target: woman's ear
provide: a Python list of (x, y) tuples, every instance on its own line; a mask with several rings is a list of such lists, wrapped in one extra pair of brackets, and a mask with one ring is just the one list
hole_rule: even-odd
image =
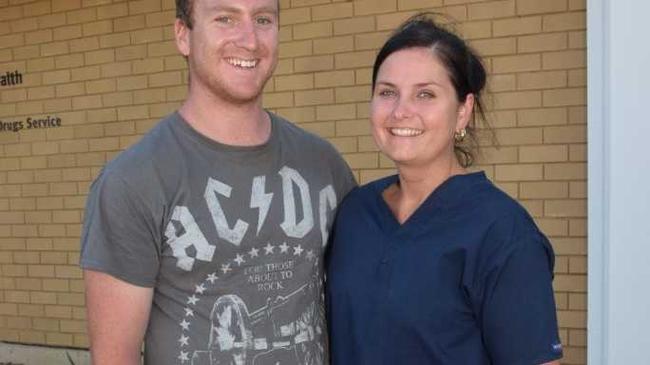
[(470, 93), (466, 96), (465, 100), (459, 105), (458, 109), (458, 113), (456, 127), (456, 132), (466, 128), (470, 121), (471, 120), (475, 101), (474, 95)]

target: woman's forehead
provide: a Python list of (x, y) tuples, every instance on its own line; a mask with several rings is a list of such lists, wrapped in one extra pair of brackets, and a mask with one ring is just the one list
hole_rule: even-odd
[(418, 47), (416, 48), (409, 48), (397, 51), (388, 56), (379, 68), (377, 80), (378, 83), (389, 80), (392, 82), (404, 82), (408, 81), (412, 82), (446, 84), (449, 80), (448, 73), (444, 65), (436, 54), (434, 50), (429, 47)]

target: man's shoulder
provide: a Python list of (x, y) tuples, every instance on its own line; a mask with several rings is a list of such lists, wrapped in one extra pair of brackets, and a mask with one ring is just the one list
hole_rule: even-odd
[(318, 171), (318, 175), (323, 176), (328, 176), (335, 181), (334, 187), (342, 196), (348, 193), (356, 184), (353, 174), (349, 166), (337, 149), (330, 142), (319, 136), (302, 128), (282, 117), (274, 114), (270, 114), (278, 131), (278, 141), (283, 151), (283, 156), (291, 158), (294, 163), (307, 167), (311, 171)]
[(105, 165), (103, 169), (104, 173), (128, 179), (139, 176), (144, 176), (160, 161), (170, 161), (168, 157), (172, 152), (170, 149), (170, 143), (173, 137), (172, 125), (178, 117), (173, 113), (163, 118), (159, 121), (146, 133), (136, 142), (117, 155)]
[(308, 146), (313, 149), (314, 148), (318, 149), (320, 152), (337, 153), (333, 145), (322, 137), (297, 125), (297, 124), (279, 115), (273, 113), (269, 113), (274, 123), (280, 131), (281, 141), (283, 143), (293, 143), (303, 148)]

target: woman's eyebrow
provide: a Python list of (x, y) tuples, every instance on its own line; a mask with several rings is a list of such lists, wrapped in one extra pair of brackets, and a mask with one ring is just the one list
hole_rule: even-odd
[[(428, 82), (423, 82), (414, 84), (415, 87), (419, 87), (432, 86), (430, 85), (441, 87), (443, 86), (441, 84), (434, 81), (426, 81)], [(380, 80), (375, 83), (378, 85), (383, 85), (392, 87), (396, 87), (396, 85), (391, 82), (382, 80)]]

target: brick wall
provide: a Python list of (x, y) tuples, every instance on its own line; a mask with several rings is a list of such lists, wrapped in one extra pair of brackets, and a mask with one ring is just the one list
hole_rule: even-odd
[[(18, 70), (22, 75), (22, 84), (0, 86), (0, 121), (23, 121), (22, 131), (0, 131), (0, 341), (59, 346), (86, 347), (84, 303), (81, 273), (77, 266), (80, 226), (88, 186), (103, 164), (146, 132), (157, 120), (177, 107), (186, 94), (185, 60), (178, 56), (172, 42), (173, 0), (112, 1), (108, 0), (0, 0), (0, 75)], [(275, 75), (266, 88), (265, 105), (336, 144), (363, 183), (392, 172), (391, 162), (379, 154), (369, 134), (368, 107), (371, 66), (377, 49), (396, 25), (415, 11), (428, 9), (447, 14), (458, 21), (457, 28), (484, 57), (490, 73), (488, 109), (501, 148), (497, 149), (485, 138), (480, 166), (501, 187), (524, 204), (551, 239), (557, 255), (555, 285), (562, 340), (566, 346), (564, 364), (586, 364), (586, 113), (585, 0), (360, 0), (282, 0), (280, 61)], [(60, 127), (27, 128), (27, 118), (41, 119), (48, 116), (61, 118)]]

